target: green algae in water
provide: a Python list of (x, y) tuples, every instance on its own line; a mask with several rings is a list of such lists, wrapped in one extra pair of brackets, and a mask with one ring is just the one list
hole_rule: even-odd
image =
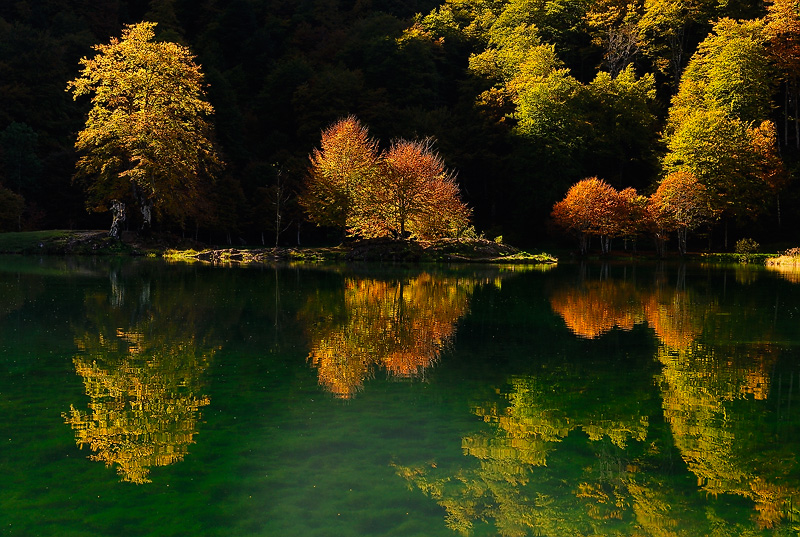
[(659, 266), (559, 266), (548, 272), (502, 271), (498, 267), (436, 268), (222, 268), (170, 265), (157, 261), (7, 258), (0, 273), (0, 395), (3, 486), (0, 490), (0, 535), (176, 535), (512, 535), (794, 535), (799, 522), (795, 506), (800, 477), (794, 454), (798, 447), (800, 286), (767, 271)]

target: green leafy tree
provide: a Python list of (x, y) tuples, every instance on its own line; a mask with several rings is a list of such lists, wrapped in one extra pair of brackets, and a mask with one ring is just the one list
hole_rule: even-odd
[(724, 218), (733, 218), (743, 221), (752, 219), (763, 210), (769, 190), (764, 178), (764, 162), (761, 154), (754, 145), (754, 131), (739, 119), (731, 118), (721, 111), (699, 110), (690, 116), (668, 141), (668, 152), (664, 160), (664, 167), (668, 173), (683, 171), (691, 173), (708, 189), (714, 209)]
[(706, 187), (714, 209), (726, 221), (735, 219), (741, 222), (752, 219), (765, 209), (766, 196), (782, 187), (782, 165), (776, 154), (776, 136), (774, 126), (769, 120), (772, 76), (765, 45), (763, 21), (737, 21), (722, 19), (714, 25), (713, 30), (701, 44), (687, 67), (669, 112), (665, 139), (668, 151), (662, 164), (666, 173), (684, 171), (692, 174)]
[(127, 204), (134, 202), (141, 212), (143, 230), (149, 230), (153, 212), (181, 221), (191, 215), (203, 183), (217, 174), (222, 165), (211, 139), (212, 126), (209, 120), (214, 108), (205, 100), (202, 72), (188, 49), (175, 43), (154, 41), (154, 22), (144, 22), (124, 27), (121, 39), (113, 38), (108, 45), (95, 45), (96, 55), (92, 58), (83, 58), (81, 75), (67, 84), (75, 99), (90, 94), (92, 105), (85, 127), (78, 135), (76, 147), (82, 155), (77, 164), (77, 176), (87, 178), (88, 203), (90, 210), (103, 211), (113, 207), (115, 221), (112, 230), (116, 235)]
[(730, 116), (747, 122), (760, 121), (768, 117), (771, 103), (773, 77), (765, 45), (764, 26), (763, 21), (735, 21), (731, 19), (722, 19), (716, 23), (687, 66), (682, 78), (678, 93), (673, 100), (669, 116), (668, 133), (688, 115), (698, 108), (720, 110)]

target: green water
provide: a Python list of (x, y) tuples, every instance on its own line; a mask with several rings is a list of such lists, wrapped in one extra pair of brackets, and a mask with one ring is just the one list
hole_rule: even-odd
[(796, 535), (800, 528), (800, 466), (800, 282), (796, 276), (747, 267), (720, 268), (672, 265), (562, 265), (550, 270), (488, 267), (299, 267), (233, 268), (167, 264), (153, 260), (0, 258), (0, 536), (367, 536), (545, 535), (686, 536)]

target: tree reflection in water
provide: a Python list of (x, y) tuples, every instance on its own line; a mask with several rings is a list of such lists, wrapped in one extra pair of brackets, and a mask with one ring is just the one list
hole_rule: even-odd
[(78, 447), (88, 446), (92, 453), (89, 458), (115, 467), (122, 480), (139, 484), (149, 482), (150, 468), (180, 462), (186, 455), (196, 433), (201, 408), (209, 404), (209, 398), (203, 394), (203, 374), (213, 357), (214, 349), (198, 340), (194, 333), (192, 302), (179, 294), (152, 297), (148, 284), (122, 286), (112, 271), (112, 289), (108, 296), (87, 296), (87, 326), (78, 330), (75, 342), (79, 352), (73, 359), (76, 371), (82, 377), (89, 400), (88, 411), (73, 407), (62, 417), (75, 431)]
[(419, 378), (438, 360), (441, 353), (453, 339), (458, 319), (467, 312), (469, 299), (478, 280), (470, 277), (440, 276), (423, 273), (416, 276), (387, 281), (371, 279), (346, 278), (343, 293), (332, 293), (326, 296), (318, 295), (311, 299), (301, 314), (311, 343), (311, 349), (308, 359), (317, 370), (319, 383), (335, 396), (344, 399), (353, 398), (377, 367), (383, 369), (393, 378)]
[[(654, 362), (661, 370), (644, 378), (618, 374), (622, 364), (609, 357), (596, 363), (567, 358), (563, 364), (542, 366), (537, 373), (512, 376), (494, 399), (474, 404), (472, 412), (488, 424), (486, 429), (462, 436), (461, 446), (470, 464), (395, 466), (398, 475), (444, 508), (448, 527), (466, 535), (480, 522), (491, 522), (499, 535), (640, 535), (689, 536), (796, 535), (800, 527), (800, 469), (794, 451), (796, 444), (776, 441), (799, 422), (788, 412), (793, 390), (800, 389), (798, 373), (775, 374), (782, 348), (764, 341), (790, 340), (789, 335), (780, 333), (770, 301), (751, 293), (720, 295), (709, 291), (707, 280), (691, 287), (680, 268), (672, 282), (663, 269), (655, 273), (655, 283), (640, 285), (633, 279), (602, 277), (552, 289), (550, 305), (575, 335), (591, 341), (614, 329), (631, 330), (637, 325), (649, 325), (656, 340)], [(687, 482), (675, 463), (680, 460), (697, 481)], [(736, 496), (752, 503), (748, 511), (734, 506)], [(754, 281), (737, 278), (738, 285), (752, 285)]]

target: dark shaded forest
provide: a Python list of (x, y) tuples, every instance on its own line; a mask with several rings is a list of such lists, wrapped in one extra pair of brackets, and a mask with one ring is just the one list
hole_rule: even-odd
[[(349, 114), (369, 125), (371, 134), (387, 146), (393, 138), (433, 138), (446, 164), (457, 172), (464, 201), (472, 208), (475, 228), (490, 238), (502, 235), (505, 241), (528, 247), (555, 239), (548, 221), (553, 206), (577, 180), (596, 175), (621, 190), (629, 186), (646, 195), (655, 191), (667, 168), (676, 168), (680, 123), (675, 101), (698, 46), (706, 41), (720, 19), (758, 20), (769, 29), (768, 5), (752, 1), (664, 0), (448, 0), (229, 0), (39, 0), (3, 2), (0, 14), (0, 183), (26, 200), (16, 229), (103, 228), (110, 224), (110, 213), (89, 214), (82, 185), (74, 181), (76, 133), (82, 129), (90, 103), (85, 99), (73, 100), (65, 85), (78, 74), (80, 58), (93, 54), (91, 47), (120, 35), (123, 25), (145, 20), (157, 22), (157, 39), (182, 43), (192, 50), (205, 75), (218, 145), (227, 167), (214, 185), (205, 219), (189, 222), (159, 222), (160, 229), (219, 243), (232, 241), (256, 244), (275, 232), (274, 204), (286, 191), (298, 193), (308, 167), (310, 151), (319, 145), (321, 130)], [(750, 126), (769, 120), (775, 124), (782, 168), (779, 192), (717, 221), (712, 232), (715, 249), (722, 249), (721, 228), (728, 225), (732, 238), (752, 237), (766, 244), (796, 243), (800, 200), (794, 178), (798, 157), (796, 78), (769, 57), (777, 49), (767, 30), (760, 46), (766, 61), (753, 73), (738, 68), (753, 59), (719, 55), (727, 73), (744, 73), (738, 82), (695, 67), (692, 81), (704, 80), (709, 110), (744, 99), (756, 104), (744, 111), (729, 111)], [(293, 195), (286, 200), (281, 242), (313, 244), (340, 238), (307, 222)], [(763, 83), (742, 97), (735, 93), (753, 77)], [(695, 236), (698, 249), (710, 243)], [(700, 49), (710, 59), (715, 48)]]

